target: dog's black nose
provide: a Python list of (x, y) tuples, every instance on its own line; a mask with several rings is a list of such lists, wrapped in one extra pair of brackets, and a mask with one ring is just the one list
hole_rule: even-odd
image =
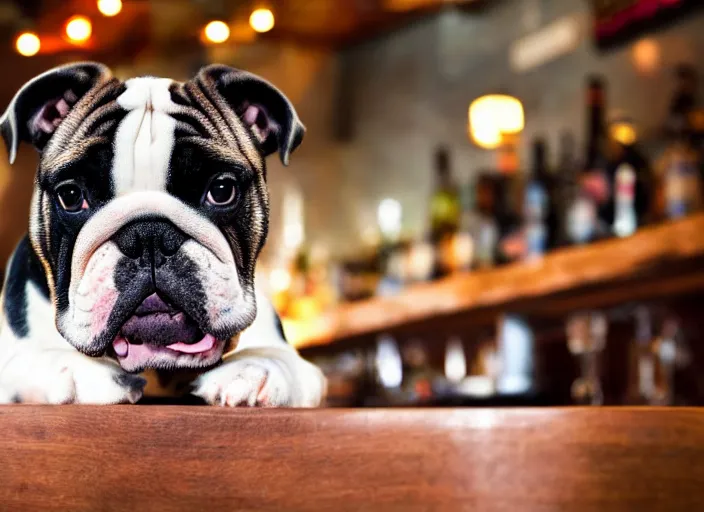
[(142, 266), (151, 265), (157, 268), (164, 264), (167, 258), (175, 255), (183, 243), (190, 238), (170, 222), (165, 220), (140, 220), (128, 224), (123, 227), (114, 235), (113, 240), (124, 255), (133, 259), (139, 259)]

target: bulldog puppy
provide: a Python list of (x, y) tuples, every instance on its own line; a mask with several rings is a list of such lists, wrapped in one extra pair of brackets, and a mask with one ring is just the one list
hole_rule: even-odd
[(0, 402), (81, 403), (109, 404), (137, 402), (143, 394), (145, 370), (189, 379), (191, 392), (212, 404), (232, 406), (276, 406), (309, 407), (319, 405), (326, 389), (321, 371), (301, 358), (286, 342), (276, 312), (254, 287), (255, 262), (267, 236), (269, 210), (265, 157), (277, 150), (284, 165), (301, 141), (305, 130), (289, 100), (271, 84), (247, 72), (216, 65), (204, 68), (187, 84), (149, 76), (124, 82), (112, 77), (108, 68), (98, 63), (80, 63), (53, 69), (31, 80), (19, 91), (0, 120), (0, 128), (12, 163), (21, 140), (34, 144), (40, 155), (31, 207), (29, 232), (10, 259), (0, 304)]

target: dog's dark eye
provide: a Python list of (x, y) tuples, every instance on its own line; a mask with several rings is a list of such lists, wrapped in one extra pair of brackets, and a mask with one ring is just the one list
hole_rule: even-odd
[(227, 176), (223, 176), (217, 178), (211, 182), (206, 198), (207, 202), (211, 205), (218, 206), (227, 206), (233, 204), (236, 198), (236, 183), (233, 178)]
[(82, 189), (74, 183), (68, 183), (59, 185), (56, 190), (59, 202), (63, 209), (68, 212), (77, 212), (83, 209), (88, 209), (88, 204), (84, 197)]

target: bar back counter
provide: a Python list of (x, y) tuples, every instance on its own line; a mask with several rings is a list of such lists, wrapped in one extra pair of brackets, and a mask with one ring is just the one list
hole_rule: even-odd
[(228, 410), (208, 407), (130, 406), (102, 407), (80, 406), (48, 407), (19, 405), (0, 407), (0, 511), (119, 511), (348, 510), (413, 511), (417, 510), (532, 511), (704, 511), (704, 410), (693, 409), (642, 408), (450, 409), (378, 409), (295, 411), (275, 410)]

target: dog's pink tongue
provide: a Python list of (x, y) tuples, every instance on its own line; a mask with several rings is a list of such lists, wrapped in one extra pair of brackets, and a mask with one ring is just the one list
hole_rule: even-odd
[(174, 344), (168, 345), (167, 348), (179, 352), (191, 354), (205, 352), (212, 349), (214, 347), (216, 340), (211, 334), (207, 334), (202, 340), (194, 344), (188, 344), (179, 342)]

